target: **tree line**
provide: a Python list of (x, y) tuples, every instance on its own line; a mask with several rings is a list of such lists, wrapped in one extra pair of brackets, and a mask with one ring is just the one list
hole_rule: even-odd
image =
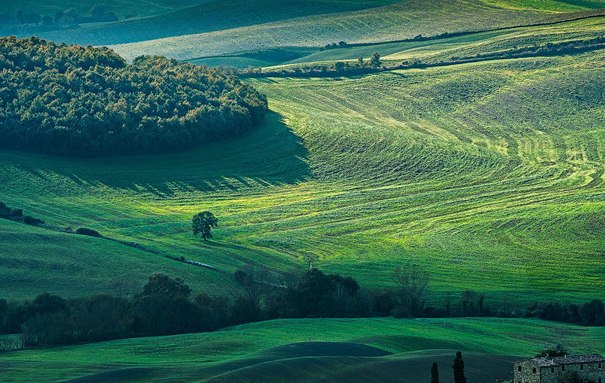
[(110, 49), (55, 44), (35, 37), (24, 39), (0, 38), (0, 147), (6, 149), (18, 149), (49, 154), (85, 157), (172, 152), (191, 148), (208, 141), (243, 133), (262, 121), (268, 109), (267, 98), (252, 87), (243, 83), (233, 74), (221, 70), (181, 63), (161, 57), (138, 57), (131, 65)]
[[(360, 57), (355, 61), (338, 61), (333, 64), (319, 64), (285, 67), (268, 70), (263, 70), (259, 68), (247, 68), (238, 72), (241, 77), (257, 78), (270, 77), (298, 77), (302, 78), (315, 77), (356, 76), (386, 71), (416, 69), (421, 69), (433, 67), (446, 66), (484, 61), (532, 57), (544, 57), (583, 53), (601, 49), (605, 49), (605, 37), (596, 37), (596, 38), (528, 46), (509, 49), (495, 52), (481, 53), (471, 56), (454, 56), (444, 60), (428, 62), (417, 59), (388, 64), (383, 63), (379, 53), (375, 52), (368, 61)], [(345, 48), (351, 45), (337, 45), (327, 49)], [(429, 39), (421, 36), (417, 40)]]
[[(508, 312), (490, 309), (485, 305), (483, 295), (468, 291), (463, 292), (455, 305), (450, 300), (442, 307), (428, 306), (425, 300), (429, 281), (428, 274), (415, 265), (407, 264), (394, 272), (396, 287), (377, 291), (362, 289), (355, 279), (337, 274), (328, 274), (314, 268), (301, 275), (293, 274), (278, 280), (267, 270), (251, 267), (235, 271), (233, 278), (240, 286), (240, 293), (235, 296), (213, 296), (203, 293), (192, 295), (192, 290), (183, 280), (162, 274), (153, 274), (139, 292), (130, 298), (103, 294), (74, 299), (66, 299), (50, 294), (43, 294), (30, 301), (18, 302), (0, 301), (0, 334), (21, 334), (23, 347), (41, 347), (135, 337), (211, 331), (232, 325), (279, 318), (381, 317), (385, 316), (408, 317), (470, 317), (474, 316), (539, 317), (544, 319), (566, 321), (586, 325), (605, 325), (603, 302), (597, 300), (577, 306), (578, 317), (543, 315), (534, 309), (545, 305), (535, 305), (526, 310)], [(550, 307), (553, 313), (568, 309), (570, 305)]]
[(109, 22), (118, 21), (116, 14), (105, 5), (101, 4), (97, 4), (92, 6), (88, 13), (83, 14), (73, 7), (57, 11), (53, 14), (42, 14), (33, 10), (18, 9), (14, 12), (0, 13), (0, 26), (4, 26), (25, 28), (29, 30), (41, 31), (59, 28), (72, 28), (84, 23), (103, 22)]

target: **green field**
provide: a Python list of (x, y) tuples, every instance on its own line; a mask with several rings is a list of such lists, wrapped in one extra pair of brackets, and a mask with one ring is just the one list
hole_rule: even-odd
[[(198, 290), (224, 294), (234, 290), (231, 273), (246, 264), (261, 265), (279, 273), (305, 269), (305, 256), (318, 256), (322, 270), (351, 275), (370, 288), (392, 286), (391, 273), (396, 266), (410, 260), (423, 266), (433, 275), (431, 299), (437, 301), (468, 288), (485, 293), (492, 304), (524, 305), (539, 300), (561, 299), (575, 301), (602, 297), (605, 269), (602, 261), (605, 229), (603, 162), (605, 156), (603, 53), (598, 51), (571, 56), (492, 61), (421, 70), (393, 71), (357, 78), (315, 79), (263, 79), (250, 82), (268, 96), (273, 112), (265, 125), (245, 136), (181, 154), (117, 159), (75, 160), (6, 152), (0, 153), (0, 176), (5, 180), (0, 191), (0, 199), (56, 226), (91, 227), (112, 238), (139, 243), (150, 251), (143, 251), (109, 241), (84, 239), (6, 223), (0, 235), (19, 245), (19, 252), (3, 251), (0, 295), (23, 298), (45, 291), (71, 296), (111, 290), (116, 281), (104, 279), (121, 263), (119, 278), (131, 293), (153, 269), (181, 275)], [(600, 35), (605, 28), (601, 17), (579, 21), (449, 38), (414, 47), (394, 42), (386, 58), (420, 57), (431, 60), (502, 50), (510, 47), (589, 38)], [(189, 219), (195, 212), (210, 209), (222, 220), (214, 242), (201, 243), (190, 234)], [(78, 289), (62, 281), (64, 269), (78, 263), (90, 258)], [(45, 243), (65, 239), (78, 249), (78, 261)], [(183, 257), (214, 265), (218, 271), (195, 268), (169, 260), (164, 256)], [(349, 49), (381, 49), (389, 44)], [(128, 267), (144, 260), (141, 267)], [(27, 276), (14, 270), (28, 270)]]
[(442, 381), (450, 383), (452, 379), (450, 365), (456, 350), (464, 351), (468, 381), (493, 381), (510, 377), (513, 361), (535, 354), (556, 339), (578, 352), (604, 352), (605, 330), (529, 320), (484, 319), (449, 319), (401, 320), (385, 319), (324, 319), (282, 320), (239, 326), (212, 333), (126, 340), (42, 350), (17, 351), (0, 355), (0, 372), (10, 382), (54, 382), (83, 376), (71, 382), (158, 382), (177, 381), (200, 382), (328, 382), (332, 381), (363, 382), (375, 379), (385, 382), (415, 383), (428, 380), (431, 363), (435, 361), (440, 365)]
[[(246, 79), (268, 97), (271, 111), (265, 123), (247, 134), (177, 154), (79, 160), (0, 150), (0, 200), (46, 222), (47, 226), (38, 228), (0, 219), (0, 298), (27, 299), (45, 291), (72, 298), (105, 291), (126, 296), (138, 290), (153, 271), (184, 279), (198, 293), (234, 295), (239, 292), (232, 273), (250, 264), (268, 269), (278, 276), (308, 269), (307, 257), (317, 257), (320, 270), (352, 276), (365, 288), (393, 287), (392, 270), (410, 261), (431, 273), (429, 304), (440, 304), (469, 288), (486, 295), (487, 307), (513, 309), (541, 301), (581, 302), (605, 298), (605, 51), (495, 60), (408, 70), (390, 70), (358, 77)], [(508, 378), (511, 362), (559, 341), (577, 352), (604, 352), (605, 330), (530, 320), (480, 319), (402, 319), (285, 319), (235, 327), (212, 333), (128, 340), (0, 354), (0, 377), (13, 382), (197, 381), (202, 382), (359, 381), (428, 382), (430, 363), (438, 361), (447, 380), (454, 351), (464, 350), (472, 382)], [(161, 1), (151, 2), (148, 18), (47, 33), (52, 39), (83, 43), (126, 42), (113, 47), (130, 60), (140, 54), (161, 54), (199, 64), (267, 67), (325, 65), (380, 53), (389, 65), (410, 59), (434, 65), (451, 59), (566, 42), (585, 41), (605, 36), (604, 1), (504, 0), (304, 1), (294, 10), (290, 3), (239, 1), (186, 8), (190, 2), (164, 9)], [(210, 210), (221, 220), (214, 239), (206, 243), (191, 235), (190, 217), (203, 210)], [(92, 227), (112, 240), (77, 236), (58, 229)], [(400, 41), (420, 35), (437, 36), (446, 32), (474, 32), (419, 41)], [(341, 41), (364, 44), (340, 49), (319, 50), (324, 44)], [(214, 266), (215, 271), (186, 264), (169, 257), (198, 261)]]
[(113, 46), (116, 51), (128, 59), (132, 59), (139, 55), (153, 53), (184, 60), (208, 56), (222, 55), (281, 47), (320, 47), (326, 44), (343, 40), (352, 43), (370, 43), (412, 38), (420, 34), (428, 36), (471, 30), (484, 30), (569, 19), (602, 12), (588, 9), (563, 12), (554, 12), (542, 9), (515, 9), (496, 7), (479, 0), (464, 1), (460, 0), (439, 0), (428, 2), (421, 0), (406, 0), (382, 7), (332, 14), (316, 15), (235, 28), (231, 28), (205, 33), (199, 33), (140, 42), (130, 43)]

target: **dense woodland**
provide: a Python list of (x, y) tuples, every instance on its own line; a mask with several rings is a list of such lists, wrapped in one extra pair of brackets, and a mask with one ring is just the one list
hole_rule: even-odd
[(50, 154), (86, 157), (125, 154), (141, 154), (176, 151), (191, 148), (210, 140), (236, 135), (248, 130), (262, 120), (267, 110), (267, 98), (233, 75), (220, 70), (180, 63), (161, 57), (140, 57), (130, 64), (108, 48), (100, 48), (60, 45), (36, 38), (20, 39), (10, 37), (0, 39), (0, 147), (7, 149), (19, 149)]

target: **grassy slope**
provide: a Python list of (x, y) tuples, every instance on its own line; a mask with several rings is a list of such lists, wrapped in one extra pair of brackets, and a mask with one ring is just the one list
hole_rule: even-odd
[(605, 17), (596, 17), (580, 20), (563, 22), (550, 25), (513, 28), (504, 30), (481, 32), (453, 37), (444, 37), (431, 40), (417, 41), (392, 42), (310, 52), (290, 61), (284, 60), (280, 64), (289, 66), (319, 62), (332, 64), (336, 61), (355, 61), (360, 57), (367, 59), (375, 52), (380, 53), (384, 61), (394, 63), (399, 63), (404, 60), (419, 59), (427, 63), (449, 60), (453, 57), (471, 57), (479, 53), (487, 53), (526, 47), (571, 41), (586, 40), (605, 33)]
[[(374, 75), (356, 79), (315, 80), (267, 79), (253, 83), (269, 95), (272, 108), (283, 115), (287, 126), (275, 114), (265, 127), (244, 138), (179, 155), (129, 159), (76, 161), (2, 152), (1, 178), (6, 179), (0, 198), (54, 224), (94, 227), (111, 236), (142, 243), (158, 252), (208, 262), (229, 273), (247, 262), (262, 264), (283, 272), (303, 265), (302, 254), (318, 255), (323, 269), (353, 275), (368, 287), (391, 285), (390, 274), (395, 266), (408, 259), (421, 264), (432, 272), (435, 298), (470, 287), (488, 293), (489, 299), (509, 299), (513, 303), (557, 298), (578, 300), (601, 296), (604, 279), (602, 256), (604, 229), (603, 157), (604, 153), (602, 75), (603, 54), (599, 52), (570, 57), (516, 60)], [(188, 220), (197, 210), (212, 209), (223, 222), (215, 242), (200, 245), (190, 234)], [(217, 292), (225, 287), (204, 279), (191, 283)]]
[(99, 239), (52, 232), (46, 230), (30, 228), (10, 221), (0, 220), (0, 236), (2, 247), (6, 250), (0, 260), (2, 271), (0, 279), (0, 289), (5, 297), (12, 299), (22, 299), (31, 298), (42, 292), (51, 292), (69, 296), (79, 296), (88, 295), (92, 292), (102, 292), (129, 295), (140, 289), (149, 275), (155, 272), (163, 272), (185, 278), (195, 287), (200, 285), (199, 280), (205, 280), (204, 285), (220, 283), (226, 288), (224, 275), (218, 272), (200, 268), (196, 268), (119, 244)]
[[(274, 108), (284, 114), (309, 149), (313, 172), (330, 179), (348, 176), (366, 180), (365, 187), (342, 190), (327, 212), (317, 214), (322, 218), (322, 228), (296, 228), (287, 233), (291, 237), (318, 238), (318, 241), (298, 241), (296, 247), (324, 255), (324, 267), (352, 273), (376, 281), (376, 275), (388, 276), (387, 269), (404, 258), (411, 258), (437, 273), (439, 282), (453, 280), (464, 269), (465, 284), (481, 289), (514, 290), (517, 283), (545, 297), (567, 283), (589, 284), (597, 296), (602, 293), (603, 200), (602, 173), (604, 136), (602, 130), (601, 53), (574, 58), (529, 60), (470, 65), (441, 69), (384, 74), (355, 80), (278, 80), (270, 84), (255, 84), (269, 94)], [(386, 177), (400, 177), (396, 185), (381, 186)], [(376, 175), (381, 179), (380, 184), (370, 188), (368, 180)], [(287, 235), (279, 233), (271, 236), (276, 243)], [(576, 294), (583, 288), (572, 288), (569, 293)]]
[[(282, 186), (296, 183), (309, 177), (308, 165), (304, 161), (306, 152), (296, 136), (282, 123), (278, 115), (270, 115), (265, 126), (232, 144), (222, 143), (207, 146), (197, 151), (167, 156), (83, 161), (3, 152), (0, 161), (0, 178), (6, 181), (0, 191), (0, 201), (6, 201), (11, 206), (24, 208), (26, 214), (42, 217), (48, 224), (74, 228), (85, 226), (92, 227), (113, 238), (139, 242), (160, 255), (140, 251), (105, 240), (90, 239), (55, 233), (5, 221), (0, 222), (0, 242), (19, 245), (18, 254), (9, 246), (0, 251), (0, 264), (11, 265), (0, 272), (0, 295), (23, 299), (44, 291), (70, 296), (86, 295), (93, 291), (107, 291), (117, 282), (126, 280), (129, 288), (138, 287), (152, 271), (164, 271), (174, 275), (181, 275), (196, 288), (208, 288), (210, 293), (231, 291), (229, 276), (163, 259), (165, 255), (180, 256), (212, 264), (224, 271), (232, 271), (253, 260), (287, 270), (297, 266), (289, 257), (278, 256), (275, 251), (219, 240), (237, 229), (225, 221), (223, 212), (238, 210), (238, 199), (271, 199), (260, 195), (271, 190), (282, 190)], [(217, 211), (226, 228), (217, 234), (219, 241), (202, 244), (190, 235), (190, 215), (207, 207)], [(67, 274), (60, 264), (76, 262), (70, 257), (77, 257), (81, 274)], [(71, 249), (67, 261), (64, 250), (58, 246), (48, 246), (48, 238), (61, 239)], [(131, 256), (139, 258), (136, 262), (128, 261)]]
[[(119, 381), (163, 381), (167, 379), (187, 381), (237, 382), (246, 381), (277, 382), (298, 377), (299, 381), (327, 381), (339, 378), (355, 382), (379, 375), (384, 382), (416, 382), (427, 378), (431, 361), (440, 361), (444, 381), (449, 382), (448, 366), (454, 351), (459, 349), (467, 353), (467, 368), (472, 378), (490, 381), (508, 376), (512, 359), (533, 354), (556, 339), (578, 352), (605, 352), (602, 346), (605, 335), (603, 328), (586, 328), (529, 320), (480, 319), (418, 320), (385, 319), (326, 319), (282, 320), (246, 325), (212, 333), (126, 340), (42, 350), (21, 351), (0, 355), (0, 361), (6, 377), (13, 382), (55, 381), (83, 375), (106, 373), (88, 381), (110, 381), (109, 377), (120, 377)], [(415, 364), (408, 375), (400, 373), (409, 361)], [(298, 344), (298, 342), (333, 342), (330, 344)]]
[(420, 34), (427, 36), (449, 32), (489, 29), (571, 17), (574, 14), (561, 14), (543, 10), (499, 8), (476, 0), (467, 1), (457, 0), (439, 0), (428, 2), (421, 0), (406, 0), (387, 6), (358, 11), (295, 18), (287, 21), (269, 23), (205, 33), (114, 46), (119, 53), (131, 59), (139, 55), (153, 53), (181, 59), (191, 59), (199, 57), (231, 54), (235, 52), (250, 51), (275, 47), (302, 46), (321, 46), (325, 44), (342, 40), (349, 42), (371, 42), (410, 38)]
[(576, 10), (590, 8), (601, 8), (605, 5), (605, 1), (601, 0), (554, 0), (549, 1), (537, 0), (482, 0), (484, 3), (500, 7), (514, 9), (538, 9), (558, 12), (562, 12), (572, 10)]
[[(469, 287), (488, 293), (490, 298), (522, 302), (553, 298), (573, 299), (599, 297), (603, 280), (603, 161), (604, 157), (602, 51), (569, 57), (511, 60), (374, 75), (356, 79), (267, 79), (252, 82), (269, 95), (274, 113), (265, 126), (247, 136), (186, 153), (168, 156), (80, 161), (6, 152), (0, 153), (1, 199), (57, 226), (90, 226), (112, 237), (141, 243), (156, 253), (145, 253), (111, 242), (96, 240), (89, 250), (83, 240), (47, 232), (47, 237), (76, 241), (81, 257), (100, 260), (90, 264), (79, 290), (62, 283), (61, 262), (30, 262), (31, 258), (58, 259), (65, 256), (59, 248), (48, 248), (34, 229), (3, 223), (0, 239), (22, 244), (20, 251), (36, 250), (26, 258), (39, 281), (35, 286), (26, 275), (3, 269), (1, 294), (20, 298), (44, 291), (80, 296), (94, 290), (106, 291), (114, 282), (99, 283), (115, 263), (114, 258), (122, 253), (150, 257), (154, 266), (138, 270), (122, 265), (123, 279), (132, 274), (131, 288), (154, 268), (176, 273), (183, 265), (162, 259), (165, 254), (206, 262), (218, 267), (225, 275), (194, 269), (188, 281), (197, 288), (218, 292), (233, 289), (228, 274), (247, 263), (258, 263), (282, 272), (303, 266), (303, 255), (319, 255), (323, 269), (354, 275), (369, 287), (390, 285), (390, 271), (407, 258), (423, 265), (433, 273), (436, 298)], [(598, 36), (604, 31), (601, 18), (550, 26), (526, 28), (454, 38), (417, 47), (400, 46), (389, 53), (396, 58), (416, 57), (433, 58), (503, 49), (525, 44)], [(189, 234), (189, 219), (197, 210), (212, 209), (223, 223), (215, 242), (201, 244)], [(25, 264), (7, 249), (0, 256), (4, 263), (20, 269)], [(24, 286), (16, 292), (9, 287), (18, 281)]]

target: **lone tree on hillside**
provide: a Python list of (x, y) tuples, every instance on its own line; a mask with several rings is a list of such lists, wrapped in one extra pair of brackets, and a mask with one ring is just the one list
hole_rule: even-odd
[(452, 367), (454, 371), (454, 379), (455, 383), (465, 383), (468, 381), (467, 380), (464, 373), (464, 362), (462, 358), (462, 352), (458, 351), (454, 360), (453, 366)]
[(422, 313), (424, 309), (426, 292), (428, 288), (430, 279), (429, 274), (416, 264), (407, 263), (396, 268), (393, 276), (395, 281), (399, 288), (400, 312), (401, 316), (416, 316)]
[(192, 222), (192, 230), (194, 236), (200, 234), (202, 239), (205, 241), (212, 237), (212, 228), (218, 227), (218, 220), (212, 213), (208, 211), (204, 211), (197, 214), (193, 217)]
[(431, 383), (439, 383), (439, 379), (438, 364), (435, 362), (434, 362), (431, 369)]

